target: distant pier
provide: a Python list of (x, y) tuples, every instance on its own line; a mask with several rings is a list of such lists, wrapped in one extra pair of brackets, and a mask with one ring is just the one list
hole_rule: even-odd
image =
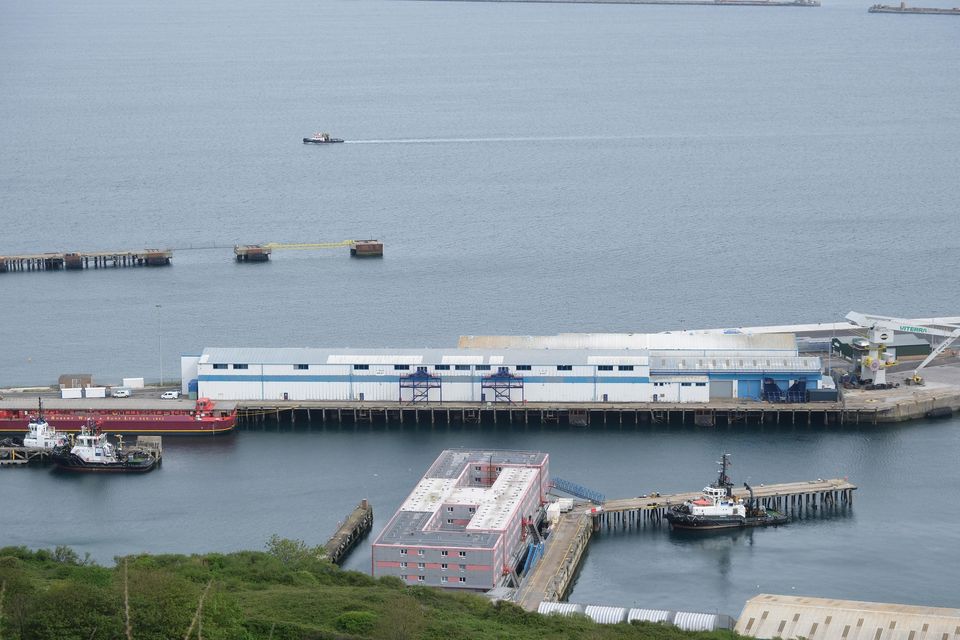
[(908, 7), (904, 1), (897, 5), (887, 5), (877, 4), (870, 7), (868, 12), (873, 13), (921, 14), (936, 15), (956, 15), (960, 16), (960, 8), (943, 8), (921, 7)]
[(173, 253), (171, 249), (146, 249), (138, 251), (70, 252), (11, 255), (0, 255), (0, 272), (72, 270), (95, 268), (146, 266), (164, 266), (170, 264)]

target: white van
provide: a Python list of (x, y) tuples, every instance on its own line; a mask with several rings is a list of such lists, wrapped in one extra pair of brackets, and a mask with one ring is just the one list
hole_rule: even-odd
[(178, 399), (181, 392), (172, 390), (164, 392), (161, 396), (160, 395), (161, 399)]
[(116, 388), (111, 390), (111, 396), (114, 398), (126, 398), (131, 397), (132, 394), (130, 389), (124, 388)]

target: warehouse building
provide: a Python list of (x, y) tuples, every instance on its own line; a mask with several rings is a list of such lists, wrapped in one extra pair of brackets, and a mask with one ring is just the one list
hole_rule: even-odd
[[(283, 400), (441, 402), (620, 402), (704, 403), (714, 398), (760, 399), (767, 382), (785, 391), (798, 384), (808, 390), (821, 388), (821, 363), (819, 357), (799, 356), (794, 336), (776, 335), (755, 336), (642, 334), (656, 339), (640, 341), (632, 334), (626, 340), (608, 337), (621, 334), (569, 334), (591, 336), (588, 340), (563, 337), (557, 342), (507, 337), (506, 346), (422, 349), (207, 348), (200, 356), (182, 357), (183, 390), (216, 400)], [(523, 342), (517, 348), (511, 340)]]
[(372, 546), (372, 574), (376, 577), (387, 575), (396, 576), (408, 583), (468, 590), (485, 591), (494, 588), (503, 576), (515, 568), (527, 547), (528, 530), (535, 525), (549, 486), (549, 457), (546, 453), (518, 451), (444, 450), (384, 528)]
[(741, 635), (764, 639), (780, 638), (788, 640), (957, 640), (960, 636), (960, 609), (853, 601), (811, 597), (762, 594), (748, 600), (734, 630)]

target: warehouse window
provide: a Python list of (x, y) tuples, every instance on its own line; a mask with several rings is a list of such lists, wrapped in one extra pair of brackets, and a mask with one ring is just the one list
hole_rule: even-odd
[(394, 365), (394, 370), (409, 370), (409, 365)]
[(297, 370), (307, 370), (309, 369), (309, 365), (307, 364), (297, 364), (293, 367)]
[(248, 365), (246, 364), (233, 364), (233, 369), (239, 369), (243, 370), (248, 369)]
[(446, 365), (440, 364), (442, 365), (435, 365), (434, 368), (435, 370), (440, 371), (442, 370), (445, 371), (450, 369), (450, 365)]
[(517, 365), (516, 368), (517, 371), (530, 371), (531, 369), (531, 365)]
[(455, 370), (462, 371), (469, 371), (470, 369), (470, 365), (455, 365)]
[(498, 374), (509, 374), (509, 367), (498, 367)]
[(488, 365), (476, 365), (475, 369), (478, 371), (486, 371), (490, 370), (490, 366)]
[(611, 371), (613, 370), (613, 366), (611, 365), (600, 365), (597, 367), (598, 371)]
[(688, 382), (682, 382), (681, 385), (683, 387), (688, 387), (692, 386), (692, 383)]
[(557, 365), (556, 369), (558, 370), (556, 371), (572, 371), (572, 365)]
[(427, 371), (427, 367), (425, 366), (417, 366), (416, 371), (420, 373), (426, 373)]
[(213, 369), (227, 369), (228, 365), (226, 364), (213, 364)]
[(623, 371), (633, 371), (635, 366), (631, 365), (620, 365), (619, 367), (618, 365), (618, 370)]
[(354, 364), (353, 367), (354, 370), (369, 370), (369, 365), (365, 364)]
[(695, 383), (695, 386), (700, 387), (705, 387), (706, 385), (707, 384), (703, 382), (702, 382)]

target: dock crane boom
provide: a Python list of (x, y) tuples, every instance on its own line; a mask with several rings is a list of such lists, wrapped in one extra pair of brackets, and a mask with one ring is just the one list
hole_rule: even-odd
[(954, 318), (945, 319), (931, 318), (908, 319), (866, 314), (852, 311), (846, 315), (846, 319), (862, 327), (871, 331), (869, 339), (869, 357), (861, 365), (861, 379), (866, 374), (873, 373), (874, 384), (883, 384), (885, 380), (885, 368), (879, 357), (881, 351), (886, 344), (892, 341), (895, 331), (940, 337), (944, 338), (914, 370), (910, 383), (923, 384), (919, 372), (957, 340), (960, 336), (960, 327)]

